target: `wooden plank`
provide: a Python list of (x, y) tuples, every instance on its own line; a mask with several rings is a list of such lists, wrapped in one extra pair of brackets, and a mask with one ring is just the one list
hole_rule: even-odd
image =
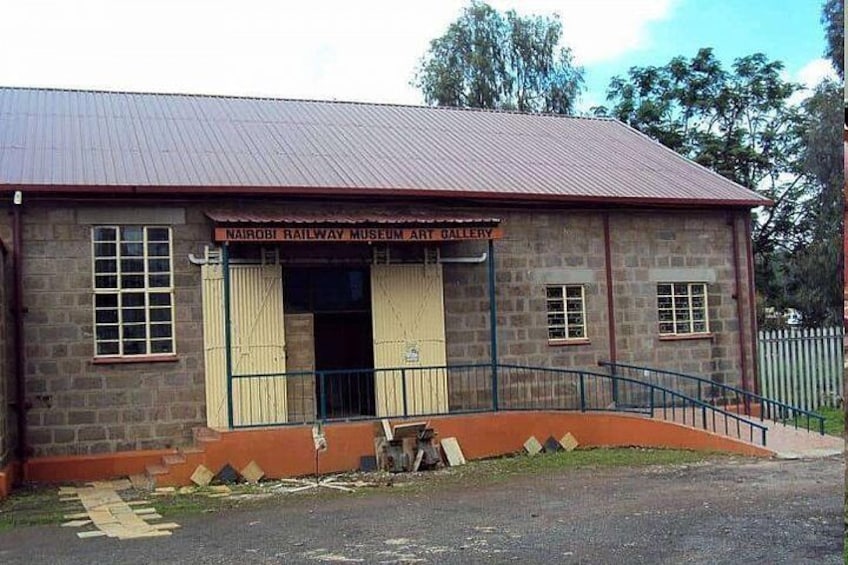
[(388, 441), (392, 441), (394, 438), (391, 427), (390, 422), (386, 419), (382, 419), (380, 420), (384, 438)]
[(413, 423), (408, 423), (395, 425), (393, 429), (393, 439), (398, 439), (415, 438), (419, 432), (421, 432), (427, 429), (429, 422), (415, 422)]
[(452, 467), (466, 464), (466, 460), (457, 439), (454, 436), (449, 438), (445, 438), (441, 440), (441, 446), (445, 454), (448, 465)]
[(418, 449), (412, 468), (412, 472), (416, 472), (419, 470), (422, 460), (423, 462), (424, 451), (423, 449)]

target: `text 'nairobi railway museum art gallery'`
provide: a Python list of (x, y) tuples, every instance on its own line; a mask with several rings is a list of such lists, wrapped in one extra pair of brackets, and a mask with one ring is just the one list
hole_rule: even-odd
[[(753, 391), (755, 326), (750, 238), (750, 210), (769, 201), (679, 156), (616, 120), (390, 105), (207, 96), (0, 88), (0, 197), (8, 212), (0, 215), (5, 281), (2, 403), (11, 406), (0, 424), (0, 468), (38, 480), (76, 479), (138, 472), (165, 453), (199, 454), (198, 437), (214, 433), (222, 446), (235, 437), (225, 461), (255, 460), (269, 475), (306, 473), (311, 469), (311, 423), (327, 423), (326, 470), (352, 468), (373, 446), (373, 419), (417, 417), (439, 422), (439, 435), (478, 433), (466, 442), (471, 456), (485, 456), (486, 434), (511, 413), (608, 410), (627, 406), (600, 361), (689, 372), (717, 382)], [(612, 415), (591, 426), (599, 434), (612, 427)]]

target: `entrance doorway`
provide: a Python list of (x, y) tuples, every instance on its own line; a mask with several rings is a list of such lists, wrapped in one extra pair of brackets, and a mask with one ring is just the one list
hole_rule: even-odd
[(375, 415), (374, 363), (370, 279), (368, 267), (299, 267), (285, 269), (285, 291), (287, 311), (311, 312), (313, 316), (314, 361), (316, 371), (328, 371), (321, 380), (317, 375), (315, 380), (316, 403), (319, 413), (324, 406), (327, 418), (347, 418)]
[[(327, 418), (338, 418), (375, 415), (374, 404), (373, 349), (370, 312), (315, 313), (314, 322), (315, 348), (315, 365), (317, 371), (332, 371), (324, 376), (323, 384), (326, 389), (325, 398)], [(318, 393), (318, 401), (321, 402), (322, 382), (315, 382)]]

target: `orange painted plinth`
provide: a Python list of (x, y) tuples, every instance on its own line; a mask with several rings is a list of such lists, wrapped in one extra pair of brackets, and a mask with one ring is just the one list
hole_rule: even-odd
[(19, 466), (17, 462), (10, 462), (0, 470), (0, 500), (8, 496), (12, 490), (13, 485), (17, 482), (19, 471)]
[[(583, 447), (600, 447), (631, 446), (729, 452), (752, 456), (772, 456), (770, 450), (715, 434), (673, 423), (625, 414), (554, 412), (503, 412), (427, 418), (440, 437), (456, 437), (467, 459), (479, 459), (519, 452), (531, 434), (543, 443), (550, 436), (560, 438), (570, 431)], [(309, 475), (315, 472), (315, 456), (311, 426), (288, 427), (220, 432), (220, 440), (205, 443), (203, 452), (192, 453), (186, 462), (173, 467), (171, 473), (157, 477), (158, 485), (188, 484), (188, 477), (201, 462), (215, 473), (227, 463), (240, 470), (255, 460), (269, 478)], [(27, 462), (27, 479), (37, 481), (91, 480), (111, 478), (142, 472), (147, 463), (160, 463), (162, 455), (173, 451), (120, 453), (109, 455), (35, 459)], [(330, 423), (324, 427), (328, 448), (319, 458), (319, 473), (329, 473), (359, 469), (361, 456), (374, 456), (374, 439), (379, 422)]]
[(144, 473), (147, 465), (160, 463), (164, 455), (176, 453), (176, 450), (163, 450), (135, 451), (82, 456), (69, 456), (34, 458), (25, 462), (24, 479), (28, 481), (40, 482), (93, 481), (121, 477), (126, 477), (130, 475)]

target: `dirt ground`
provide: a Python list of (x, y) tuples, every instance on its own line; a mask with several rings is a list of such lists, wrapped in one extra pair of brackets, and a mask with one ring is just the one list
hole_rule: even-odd
[(0, 562), (5, 564), (58, 563), (298, 563), (356, 562), (361, 563), (740, 563), (843, 563), (844, 464), (841, 457), (792, 461), (721, 458), (692, 463), (638, 467), (600, 467), (561, 469), (482, 480), (473, 473), (459, 479), (381, 490), (365, 495), (289, 495), (217, 513), (203, 513), (173, 518), (182, 525), (171, 537), (121, 541), (106, 538), (78, 539), (74, 530), (56, 525), (19, 528), (0, 533)]

